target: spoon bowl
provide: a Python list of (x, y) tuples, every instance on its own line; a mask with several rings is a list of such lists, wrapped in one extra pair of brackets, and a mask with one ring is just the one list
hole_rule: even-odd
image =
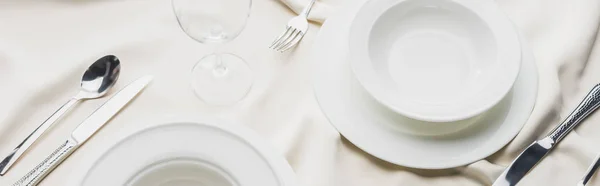
[(92, 64), (85, 72), (82, 78), (81, 83), (81, 90), (79, 98), (84, 99), (89, 99), (98, 98), (104, 96), (108, 91), (116, 82), (119, 76), (120, 72), (120, 60), (116, 56), (112, 55), (108, 55), (99, 59)]

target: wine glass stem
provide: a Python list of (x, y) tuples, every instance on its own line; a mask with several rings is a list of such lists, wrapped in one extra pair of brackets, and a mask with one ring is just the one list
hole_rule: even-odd
[(213, 71), (214, 75), (217, 76), (224, 76), (227, 72), (228, 69), (225, 63), (223, 62), (222, 53), (219, 52), (215, 52), (215, 65)]

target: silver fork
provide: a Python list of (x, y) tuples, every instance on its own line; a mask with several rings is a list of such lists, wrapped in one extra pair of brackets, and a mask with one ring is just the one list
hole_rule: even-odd
[(297, 16), (293, 18), (287, 23), (285, 31), (281, 35), (275, 39), (269, 48), (273, 49), (279, 52), (283, 52), (291, 48), (297, 44), (304, 36), (308, 29), (308, 16), (312, 7), (316, 0), (311, 0), (307, 7), (304, 8), (302, 12)]

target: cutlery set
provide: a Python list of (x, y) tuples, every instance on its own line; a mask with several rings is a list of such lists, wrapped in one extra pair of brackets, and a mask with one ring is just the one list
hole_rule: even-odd
[(116, 94), (109, 100), (95, 111), (76, 128), (71, 134), (71, 136), (50, 155), (32, 170), (14, 184), (14, 186), (29, 186), (36, 185), (41, 181), (52, 171), (70, 155), (82, 145), (105, 124), (139, 93), (140, 93), (153, 78), (150, 76), (145, 76), (135, 81), (124, 88)]
[[(15, 183), (13, 186), (33, 186), (37, 185), (52, 171), (70, 155), (82, 145), (94, 134), (126, 105), (151, 82), (152, 76), (146, 76), (139, 79), (127, 86), (117, 93), (95, 111), (72, 132), (71, 136), (50, 155), (37, 166)], [(81, 84), (81, 91), (74, 97), (70, 100), (38, 127), (5, 158), (0, 164), (0, 169), (3, 176), (11, 167), (43, 133), (80, 100), (93, 99), (103, 97), (116, 82), (119, 76), (121, 67), (119, 59), (113, 55), (108, 55), (99, 59), (89, 67), (84, 74)]]
[(32, 144), (35, 143), (40, 136), (69, 110), (73, 106), (78, 102), (82, 100), (99, 98), (105, 95), (116, 82), (120, 73), (120, 60), (114, 56), (110, 55), (99, 59), (90, 66), (85, 72), (81, 81), (81, 89), (79, 93), (62, 106), (27, 137), (5, 158), (0, 163), (0, 175), (4, 175)]

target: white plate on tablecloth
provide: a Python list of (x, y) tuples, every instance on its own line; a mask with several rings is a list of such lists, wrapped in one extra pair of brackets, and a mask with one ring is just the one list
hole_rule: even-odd
[(315, 44), (312, 59), (319, 68), (315, 81), (315, 92), (318, 102), (326, 116), (332, 124), (342, 135), (359, 148), (372, 155), (388, 162), (408, 167), (427, 169), (441, 169), (462, 166), (487, 157), (500, 149), (516, 136), (528, 119), (534, 106), (537, 95), (538, 82), (537, 68), (530, 48), (523, 46), (523, 60), (521, 66), (521, 70), (513, 88), (499, 104), (478, 118), (477, 122), (460, 131), (449, 134), (436, 136), (416, 135), (408, 130), (427, 130), (433, 127), (447, 127), (440, 123), (429, 126), (422, 126), (423, 122), (416, 122), (394, 112), (379, 104), (368, 95), (353, 76), (347, 59), (347, 37), (353, 15), (358, 10), (360, 3), (355, 3), (328, 19), (321, 29)]
[(161, 125), (147, 129), (132, 135), (123, 140), (113, 147), (102, 156), (89, 171), (81, 186), (114, 186), (118, 185), (137, 186), (207, 185), (222, 186), (245, 186), (249, 185), (272, 186), (294, 186), (295, 184), (292, 170), (283, 157), (277, 155), (260, 142), (257, 135), (242, 127), (223, 124), (191, 123), (185, 122)]

